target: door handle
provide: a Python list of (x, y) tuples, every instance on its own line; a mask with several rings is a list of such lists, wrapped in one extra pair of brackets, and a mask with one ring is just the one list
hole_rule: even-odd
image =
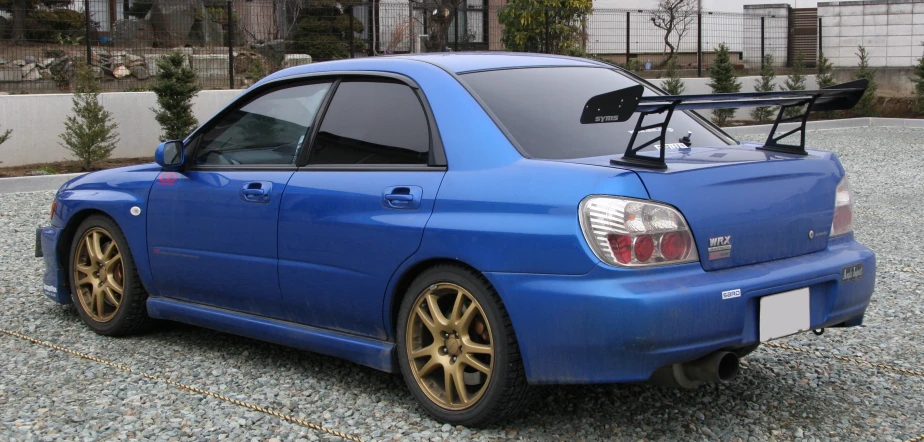
[(414, 200), (413, 195), (407, 194), (389, 194), (385, 195), (385, 199), (389, 201), (396, 202), (409, 202)]
[(272, 182), (250, 182), (245, 183), (241, 191), (241, 197), (243, 201), (255, 203), (266, 203), (270, 200), (270, 196), (272, 188)]
[(418, 186), (396, 186), (385, 189), (382, 196), (382, 203), (384, 207), (392, 209), (419, 209), (422, 198), (422, 188)]

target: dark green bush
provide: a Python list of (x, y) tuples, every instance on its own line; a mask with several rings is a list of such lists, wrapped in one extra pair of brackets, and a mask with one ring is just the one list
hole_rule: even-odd
[(302, 9), (297, 20), (298, 27), (286, 43), (286, 50), (292, 52), (306, 53), (318, 60), (325, 60), (345, 58), (349, 56), (350, 45), (351, 41), (355, 50), (364, 50), (365, 42), (349, 34), (351, 19), (353, 23), (353, 31), (358, 34), (364, 30), (363, 23), (348, 13), (348, 4), (338, 4), (332, 0), (312, 1), (312, 2)]
[(129, 16), (140, 19), (144, 19), (150, 11), (153, 5), (153, 0), (134, 0), (129, 7), (128, 14)]
[(58, 41), (60, 37), (76, 37), (84, 35), (86, 25), (84, 13), (66, 9), (54, 9), (52, 10), (42, 10), (32, 11), (27, 18), (25, 25), (25, 37), (29, 40), (54, 42)]

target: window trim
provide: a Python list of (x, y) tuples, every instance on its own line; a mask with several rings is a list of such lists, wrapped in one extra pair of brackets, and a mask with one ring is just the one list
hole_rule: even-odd
[[(187, 158), (193, 158), (199, 147), (198, 136), (209, 130), (224, 116), (267, 94), (276, 90), (308, 84), (330, 81), (331, 85), (316, 114), (311, 130), (301, 146), (295, 164), (277, 165), (196, 165), (191, 161), (187, 161), (181, 172), (198, 170), (205, 171), (245, 171), (328, 170), (422, 170), (445, 171), (447, 167), (447, 159), (439, 130), (431, 107), (425, 93), (416, 81), (405, 75), (382, 71), (323, 71), (284, 77), (270, 81), (247, 90), (229, 103), (205, 123), (192, 132), (184, 141), (187, 149)], [(419, 168), (414, 165), (367, 165), (363, 167), (348, 167), (351, 165), (324, 165), (325, 167), (312, 167), (307, 164), (308, 154), (330, 102), (341, 80), (347, 77), (385, 78), (399, 81), (410, 87), (415, 93), (423, 108), (430, 134), (430, 163)]]

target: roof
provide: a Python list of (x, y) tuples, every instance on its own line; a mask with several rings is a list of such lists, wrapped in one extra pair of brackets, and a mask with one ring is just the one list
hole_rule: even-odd
[(446, 69), (456, 73), (507, 68), (537, 67), (546, 66), (600, 66), (600, 64), (589, 60), (565, 56), (529, 53), (483, 52), (467, 52), (463, 53), (432, 53), (401, 55), (393, 58), (399, 58), (424, 61), (440, 65)]

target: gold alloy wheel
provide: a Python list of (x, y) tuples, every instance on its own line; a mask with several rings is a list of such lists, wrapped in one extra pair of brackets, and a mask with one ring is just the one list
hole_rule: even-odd
[(124, 269), (121, 254), (115, 241), (106, 230), (96, 227), (87, 231), (78, 243), (74, 258), (74, 280), (76, 288), (75, 292), (85, 312), (96, 322), (109, 322), (117, 313), (123, 297)]
[(406, 347), (412, 373), (419, 386), (436, 405), (449, 410), (462, 410), (473, 406), (483, 395), (491, 381), (494, 363), (494, 348), (490, 325), (479, 302), (466, 290), (458, 285), (450, 283), (438, 283), (430, 286), (417, 297), (406, 325)]

